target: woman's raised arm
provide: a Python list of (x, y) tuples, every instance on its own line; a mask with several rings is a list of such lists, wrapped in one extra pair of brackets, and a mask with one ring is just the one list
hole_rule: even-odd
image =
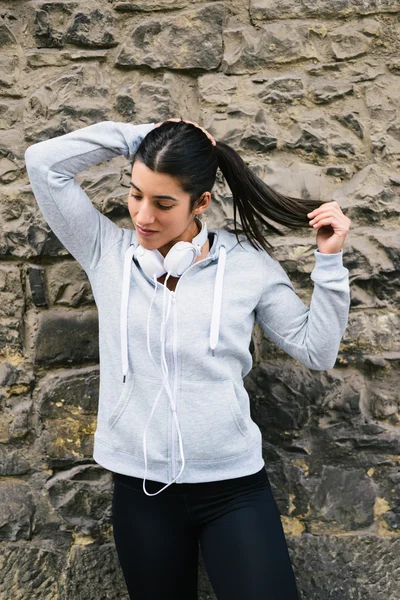
[(94, 207), (88, 196), (74, 178), (77, 173), (103, 161), (122, 155), (131, 161), (140, 143), (150, 130), (154, 128), (154, 123), (135, 125), (128, 123), (109, 121), (103, 121), (29, 146), (24, 155), (28, 175), (35, 198), (48, 225), (65, 247), (87, 272), (96, 267), (102, 257), (121, 238), (122, 230)]
[(256, 321), (277, 346), (310, 369), (317, 370), (329, 370), (335, 364), (341, 340), (347, 325), (350, 305), (349, 271), (342, 263), (343, 251), (329, 254), (322, 253), (315, 249), (314, 254), (316, 263), (310, 275), (314, 283), (314, 288), (311, 299), (310, 307), (306, 306), (297, 294), (290, 279), (278, 261), (264, 253), (264, 289), (255, 310), (256, 314)]

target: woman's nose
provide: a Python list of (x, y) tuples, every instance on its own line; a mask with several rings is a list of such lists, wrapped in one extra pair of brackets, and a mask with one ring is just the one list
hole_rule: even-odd
[(141, 204), (138, 210), (137, 214), (137, 218), (138, 222), (144, 226), (150, 226), (150, 224), (154, 222), (154, 215), (152, 209), (148, 206), (144, 204)]

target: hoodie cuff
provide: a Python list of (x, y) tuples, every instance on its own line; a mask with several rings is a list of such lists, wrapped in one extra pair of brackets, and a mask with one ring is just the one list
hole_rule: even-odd
[(349, 270), (343, 265), (343, 250), (337, 253), (321, 253), (318, 249), (314, 249), (314, 254), (316, 262), (311, 274), (312, 279), (321, 281), (336, 278), (340, 279), (349, 274)]

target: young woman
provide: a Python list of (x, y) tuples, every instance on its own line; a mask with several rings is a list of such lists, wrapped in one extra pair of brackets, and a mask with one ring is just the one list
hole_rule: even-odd
[[(250, 413), (249, 398), (242, 381), (253, 365), (249, 346), (255, 320), (278, 346), (311, 370), (332, 369), (347, 322), (350, 300), (348, 273), (342, 262), (342, 247), (351, 223), (336, 203), (297, 199), (277, 193), (256, 176), (234, 150), (191, 121), (171, 119), (162, 123), (135, 125), (107, 120), (30, 146), (25, 153), (26, 166), (37, 202), (50, 228), (85, 270), (92, 286), (99, 317), (100, 385), (97, 427), (94, 438), (94, 460), (113, 473), (113, 530), (116, 548), (131, 599), (197, 599), (199, 545), (210, 581), (219, 600), (295, 600), (299, 596), (280, 517), (262, 457), (262, 435)], [(73, 177), (81, 170), (121, 154), (132, 163), (128, 209), (136, 230), (121, 228), (97, 210)], [(290, 227), (311, 226), (317, 230), (315, 265), (310, 277), (315, 283), (310, 308), (303, 303), (260, 231), (260, 223), (279, 233), (264, 217)], [(208, 230), (202, 215), (209, 206), (218, 166), (231, 189), (234, 208), (235, 233), (215, 228)], [(239, 235), (235, 222), (238, 209), (243, 230)]]

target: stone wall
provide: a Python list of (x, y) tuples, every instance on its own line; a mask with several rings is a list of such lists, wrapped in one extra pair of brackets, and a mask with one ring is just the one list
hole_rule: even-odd
[[(353, 224), (344, 245), (344, 265), (349, 269), (352, 299), (349, 320), (335, 367), (327, 372), (311, 371), (283, 353), (255, 326), (252, 345), (254, 368), (244, 381), (251, 397), (253, 417), (263, 431), (264, 457), (282, 519), (303, 600), (398, 600), (400, 596), (399, 274), (400, 98), (400, 3), (393, 0), (237, 0), (203, 3), (184, 0), (31, 2), (7, 0), (0, 3), (0, 224), (1, 230), (0, 433), (0, 600), (95, 600), (128, 598), (112, 541), (110, 473), (92, 461), (99, 380), (97, 310), (87, 277), (47, 226), (33, 197), (24, 164), (24, 150), (31, 144), (103, 120), (149, 122), (179, 116), (204, 124), (216, 138), (231, 144), (272, 188), (296, 197), (337, 200)], [(88, 170), (77, 178), (99, 210), (122, 226), (133, 228), (126, 205), (129, 165), (122, 156)], [(309, 304), (312, 292), (310, 273), (314, 265), (315, 233), (306, 227), (269, 238), (302, 299)], [(233, 215), (228, 188), (219, 176), (207, 214), (208, 226), (231, 227)], [(200, 556), (199, 599), (215, 599)]]

